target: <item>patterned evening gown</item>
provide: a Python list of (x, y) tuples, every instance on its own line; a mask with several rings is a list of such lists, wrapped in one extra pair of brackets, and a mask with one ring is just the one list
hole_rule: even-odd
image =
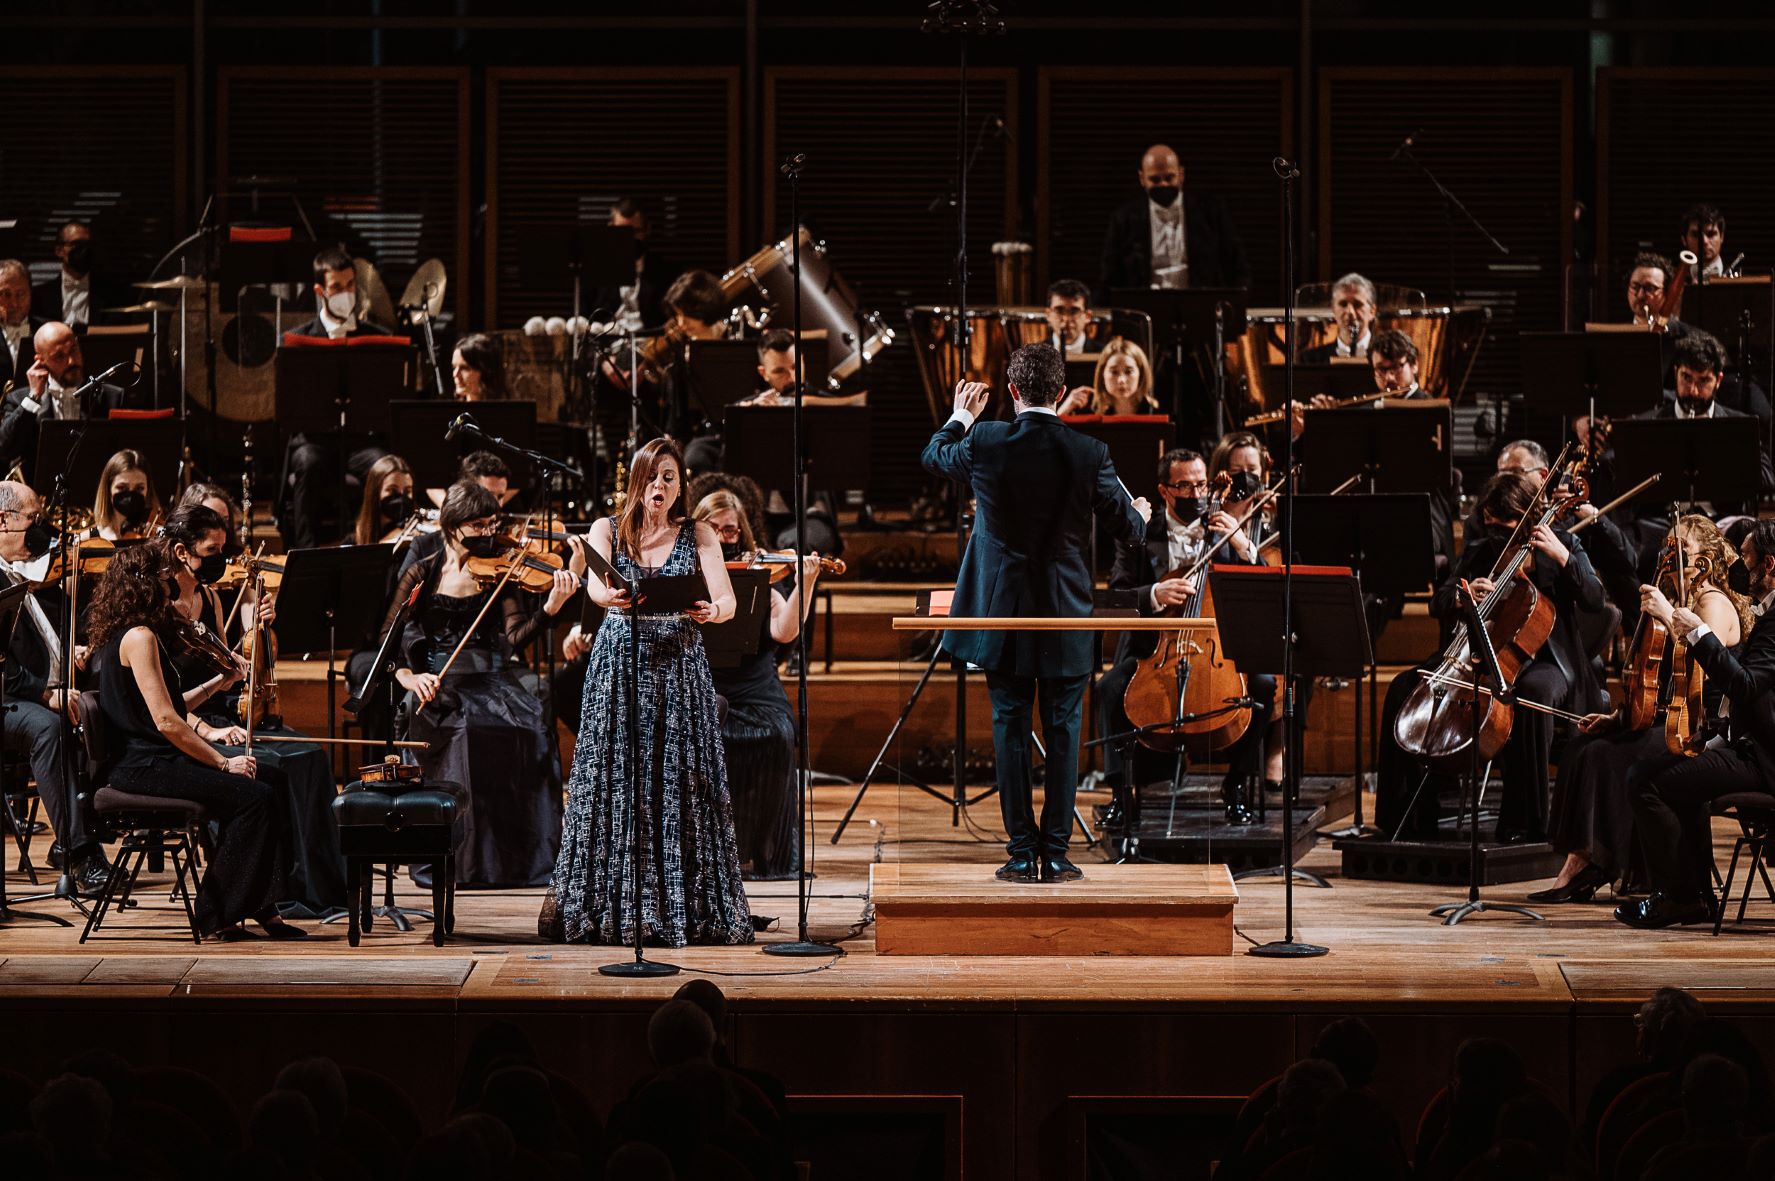
[[(635, 812), (629, 762), (638, 749), (643, 764), (639, 817), (642, 848), (640, 898), (645, 942), (665, 946), (750, 943), (754, 932), (742, 884), (715, 694), (699, 626), (682, 615), (640, 615), (639, 743), (629, 738), (630, 708), (636, 694), (631, 674), (629, 613), (607, 611), (591, 650), (553, 890), (566, 940), (631, 946), (634, 942)], [(618, 551), (613, 562), (625, 579), (690, 574), (699, 570), (692, 522), (683, 523), (668, 558), (659, 569), (643, 568)]]

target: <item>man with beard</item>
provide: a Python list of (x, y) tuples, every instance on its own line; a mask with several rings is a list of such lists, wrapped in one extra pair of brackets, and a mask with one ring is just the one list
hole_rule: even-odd
[(69, 325), (53, 320), (38, 329), (32, 341), (32, 361), (22, 384), (11, 389), (0, 402), (0, 472), (11, 470), (16, 463), (30, 479), (36, 456), (40, 422), (47, 419), (71, 420), (107, 417), (113, 410), (130, 405), (126, 389), (105, 382), (83, 390), (87, 380), (80, 338)]

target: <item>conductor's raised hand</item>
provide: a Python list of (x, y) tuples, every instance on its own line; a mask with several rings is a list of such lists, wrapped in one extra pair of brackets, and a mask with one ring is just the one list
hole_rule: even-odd
[(955, 385), (953, 409), (957, 412), (962, 412), (976, 421), (985, 410), (990, 397), (990, 387), (985, 383), (962, 380)]

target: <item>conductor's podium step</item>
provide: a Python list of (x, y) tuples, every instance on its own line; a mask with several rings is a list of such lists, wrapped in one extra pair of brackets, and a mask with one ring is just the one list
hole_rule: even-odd
[(1066, 956), (1099, 955), (1177, 956), (1230, 955), (1233, 949), (1233, 911), (1239, 894), (1226, 865), (1084, 864), (1082, 880), (1053, 884), (1005, 883), (992, 877), (996, 864), (877, 863), (870, 868), (878, 955), (937, 955)]

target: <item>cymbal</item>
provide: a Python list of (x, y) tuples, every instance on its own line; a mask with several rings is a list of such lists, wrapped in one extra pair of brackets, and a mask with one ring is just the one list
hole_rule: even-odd
[(408, 283), (401, 299), (401, 307), (405, 309), (423, 308), (427, 316), (435, 318), (442, 311), (447, 284), (447, 275), (444, 263), (436, 257), (426, 260), (419, 266)]
[(164, 313), (176, 311), (178, 306), (176, 303), (149, 300), (144, 302), (130, 305), (100, 309), (104, 314), (111, 314)]
[(136, 282), (131, 286), (144, 290), (160, 290), (201, 289), (209, 282), (201, 275), (179, 275), (161, 280)]
[(392, 326), (395, 322), (395, 309), (387, 288), (376, 266), (366, 259), (354, 258), (358, 290), (363, 306), (368, 310), (368, 318), (385, 326)]

